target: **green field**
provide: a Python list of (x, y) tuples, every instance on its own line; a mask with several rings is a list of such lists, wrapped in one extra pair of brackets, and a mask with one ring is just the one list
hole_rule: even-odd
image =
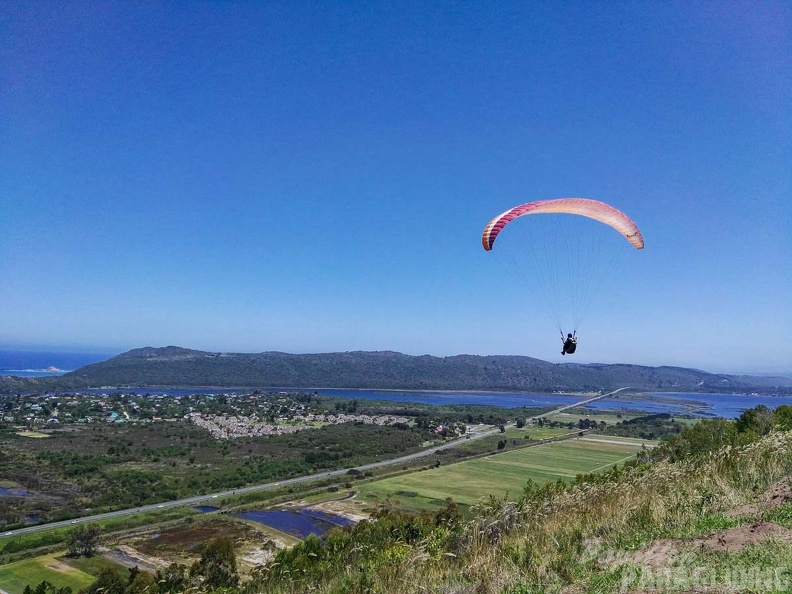
[(100, 556), (89, 559), (71, 560), (63, 558), (63, 552), (24, 560), (0, 567), (0, 589), (12, 594), (22, 594), (26, 585), (34, 587), (44, 580), (58, 587), (71, 587), (74, 593), (94, 583), (96, 573), (103, 567), (118, 566)]
[(412, 509), (435, 509), (449, 496), (459, 503), (470, 505), (482, 497), (491, 495), (501, 498), (508, 492), (514, 496), (521, 494), (528, 478), (540, 484), (559, 479), (572, 480), (578, 474), (600, 471), (631, 458), (640, 450), (642, 443), (652, 444), (645, 440), (591, 436), (552, 443), (495, 454), (481, 458), (371, 482), (360, 486), (359, 498), (373, 505), (387, 500), (399, 506)]

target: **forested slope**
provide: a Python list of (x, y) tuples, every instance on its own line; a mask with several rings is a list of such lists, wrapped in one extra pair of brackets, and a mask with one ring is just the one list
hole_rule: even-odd
[(37, 379), (3, 378), (0, 387), (6, 390), (44, 389), (134, 385), (141, 386), (291, 387), (296, 388), (336, 387), (341, 388), (447, 390), (584, 391), (608, 390), (628, 386), (636, 390), (708, 392), (738, 392), (755, 391), (775, 393), (790, 393), (791, 379), (714, 374), (694, 369), (674, 367), (653, 367), (624, 364), (556, 364), (525, 356), (484, 356), (460, 355), (448, 357), (412, 356), (390, 351), (307, 354), (291, 354), (279, 352), (247, 353), (212, 353), (175, 347), (155, 348), (148, 347), (133, 350), (56, 378)]

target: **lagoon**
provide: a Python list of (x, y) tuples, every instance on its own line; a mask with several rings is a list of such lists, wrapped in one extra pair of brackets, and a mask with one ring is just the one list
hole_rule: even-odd
[[(584, 408), (595, 411), (639, 411), (651, 414), (664, 413), (705, 417), (737, 418), (743, 411), (761, 404), (771, 409), (783, 404), (792, 406), (792, 397), (741, 394), (682, 393), (653, 392), (634, 394), (620, 394), (587, 404)], [(411, 402), (429, 405), (478, 405), (517, 408), (525, 407), (538, 408), (558, 407), (575, 403), (591, 397), (571, 394), (546, 394), (503, 392), (380, 390), (352, 389), (269, 387), (260, 389), (271, 392), (312, 392), (327, 396), (400, 402)], [(85, 390), (91, 393), (111, 393), (116, 391), (141, 394), (162, 394), (175, 397), (213, 393), (227, 393), (238, 391), (230, 388), (174, 388), (130, 387)]]
[(233, 515), (263, 524), (301, 539), (305, 539), (312, 534), (321, 536), (334, 527), (350, 525), (355, 524), (351, 519), (327, 513), (317, 510), (304, 509), (297, 512), (284, 510), (262, 510), (239, 512)]

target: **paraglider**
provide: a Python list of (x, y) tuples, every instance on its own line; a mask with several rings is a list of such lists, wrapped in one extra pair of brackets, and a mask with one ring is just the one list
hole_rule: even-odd
[(576, 350), (577, 346), (577, 341), (576, 332), (573, 336), (573, 333), (568, 333), (566, 339), (564, 337), (562, 331), (561, 335), (563, 344), (561, 354), (563, 355), (570, 354), (574, 354)]
[(636, 249), (643, 249), (644, 241), (641, 232), (632, 220), (620, 211), (605, 203), (595, 200), (579, 198), (563, 198), (528, 203), (514, 207), (496, 217), (487, 225), (482, 236), (482, 243), (485, 250), (490, 251), (498, 235), (508, 223), (517, 218), (528, 215), (558, 213), (574, 214), (590, 218), (608, 225), (612, 227), (625, 237)]
[[(497, 252), (502, 252), (502, 260), (548, 308), (561, 334), (563, 346), (562, 355), (575, 353), (577, 346), (577, 331), (582, 320), (595, 296), (607, 281), (614, 276), (624, 252), (644, 249), (643, 234), (627, 215), (610, 205), (600, 201), (583, 198), (560, 198), (526, 203), (513, 207), (492, 219), (484, 229), (481, 240), (485, 251), (492, 251), (499, 236)], [(564, 335), (563, 326), (571, 327), (572, 331)], [(538, 217), (532, 215), (551, 215)]]

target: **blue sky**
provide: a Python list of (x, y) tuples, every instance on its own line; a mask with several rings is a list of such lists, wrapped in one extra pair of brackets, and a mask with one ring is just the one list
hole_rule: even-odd
[(4, 3), (0, 16), (0, 344), (20, 348), (51, 347), (118, 352), (137, 347), (175, 345), (205, 350), (306, 352), (394, 350), (412, 354), (520, 354), (561, 362), (556, 328), (538, 304), (481, 249), (480, 233), (491, 217), (519, 203), (571, 195), (605, 200), (628, 214), (643, 230), (647, 249), (635, 253), (587, 316), (576, 361), (688, 366), (729, 373), (792, 370), (792, 5), (786, 2), (691, 2), (307, 3), (201, 2), (179, 3)]

